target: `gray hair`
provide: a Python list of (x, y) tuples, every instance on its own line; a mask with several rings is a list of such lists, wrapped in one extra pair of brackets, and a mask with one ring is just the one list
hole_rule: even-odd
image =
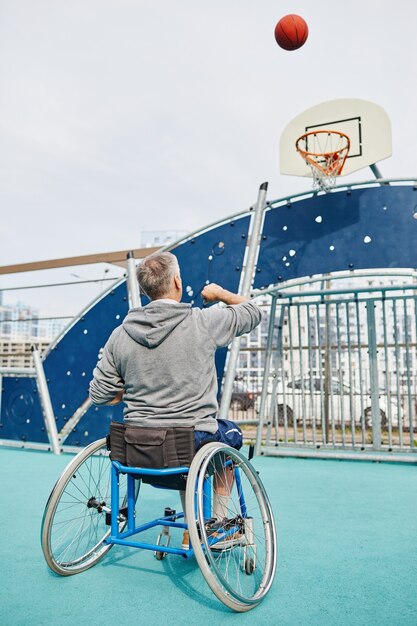
[(162, 252), (153, 254), (146, 257), (138, 267), (137, 272), (137, 280), (142, 291), (152, 300), (164, 297), (170, 291), (173, 277), (177, 274), (180, 275), (179, 265), (176, 256), (168, 252)]

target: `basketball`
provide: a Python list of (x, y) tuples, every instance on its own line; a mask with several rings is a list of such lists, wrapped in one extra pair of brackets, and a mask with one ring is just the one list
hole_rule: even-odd
[(275, 37), (276, 41), (281, 48), (291, 51), (300, 48), (306, 42), (308, 35), (308, 27), (306, 21), (300, 16), (295, 14), (291, 14), (285, 16), (279, 20), (275, 28)]

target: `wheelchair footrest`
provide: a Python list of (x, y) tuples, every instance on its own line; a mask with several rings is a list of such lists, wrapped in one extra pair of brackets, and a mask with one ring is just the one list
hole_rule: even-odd
[[(122, 516), (127, 519), (128, 512), (128, 508), (126, 507), (124, 507), (119, 510), (119, 516), (118, 514), (119, 520), (121, 516)], [(105, 516), (105, 522), (107, 526), (111, 526), (111, 512), (106, 512)]]

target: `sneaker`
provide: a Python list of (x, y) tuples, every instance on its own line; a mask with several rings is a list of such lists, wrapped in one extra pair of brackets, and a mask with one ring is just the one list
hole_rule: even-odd
[[(212, 547), (212, 550), (216, 550), (220, 551), (231, 548), (236, 545), (241, 545), (243, 538), (243, 534), (239, 530), (231, 535), (224, 537), (225, 533), (229, 529), (236, 525), (236, 520), (224, 520), (220, 522), (214, 519), (207, 522), (206, 529), (208, 539), (212, 538), (223, 537), (223, 539), (219, 539)], [(183, 550), (190, 550), (189, 531), (185, 530), (184, 532), (181, 546)]]
[(234, 546), (242, 543), (243, 533), (239, 530), (231, 534), (227, 535), (227, 531), (238, 525), (236, 519), (229, 519), (231, 520), (224, 519), (223, 521), (212, 524), (208, 533), (207, 532), (209, 538), (220, 538), (217, 542), (212, 545), (212, 550), (217, 550), (219, 551), (232, 548)]
[[(221, 551), (229, 549), (237, 545), (241, 545), (243, 538), (243, 534), (239, 531), (222, 539), (220, 539), (210, 548), (214, 551)], [(225, 533), (218, 533), (216, 532), (209, 536), (213, 538), (223, 537)]]
[[(182, 549), (187, 550), (191, 549), (190, 548), (189, 533), (188, 529), (186, 529), (183, 534), (182, 544), (181, 545)], [(214, 517), (213, 519), (209, 521), (210, 525), (216, 521)], [(201, 540), (201, 535), (200, 530), (198, 527), (198, 533)]]
[(190, 547), (189, 542), (189, 531), (187, 530), (185, 530), (183, 534), (183, 537), (181, 546), (183, 550), (189, 550)]

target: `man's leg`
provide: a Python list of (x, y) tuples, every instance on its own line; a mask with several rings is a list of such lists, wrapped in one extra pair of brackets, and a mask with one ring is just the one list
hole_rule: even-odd
[[(228, 507), (230, 496), (234, 482), (234, 471), (232, 466), (222, 466), (214, 476), (213, 511), (213, 516), (220, 521), (228, 517)], [(219, 441), (237, 449), (240, 449), (242, 445), (242, 431), (233, 421), (218, 419), (218, 432), (220, 436)]]
[[(212, 513), (216, 520), (221, 521), (228, 516), (228, 506), (230, 495), (234, 482), (234, 473), (232, 467), (225, 467), (222, 465), (216, 473), (213, 482), (214, 489), (213, 498), (213, 506)], [(236, 424), (229, 420), (224, 420), (218, 419), (218, 429), (215, 434), (202, 431), (195, 431), (195, 445), (196, 451), (205, 444), (214, 441), (222, 442), (235, 448), (240, 449), (242, 445), (242, 433), (240, 429)], [(184, 533), (182, 544), (183, 549), (189, 549), (189, 534), (187, 529)], [(185, 492), (180, 490), (180, 495), (184, 516), (184, 522), (187, 523), (185, 512)]]
[(230, 446), (238, 450), (242, 447), (243, 443), (242, 436), (242, 432), (239, 426), (234, 422), (230, 420), (218, 419), (218, 431), (215, 433), (219, 435), (217, 440)]
[[(230, 494), (234, 483), (234, 475), (232, 467), (221, 467), (219, 468), (214, 477), (213, 510), (213, 516), (219, 521), (227, 517)], [(216, 441), (227, 444), (236, 449), (240, 449), (242, 445), (242, 432), (238, 425), (229, 420), (217, 419), (218, 429), (215, 434), (199, 431), (195, 431), (195, 436), (196, 450), (206, 443)]]
[(231, 492), (234, 482), (234, 474), (232, 466), (220, 468), (218, 472), (214, 475), (213, 484), (214, 489), (213, 498), (213, 516), (219, 521), (228, 517), (228, 506)]

